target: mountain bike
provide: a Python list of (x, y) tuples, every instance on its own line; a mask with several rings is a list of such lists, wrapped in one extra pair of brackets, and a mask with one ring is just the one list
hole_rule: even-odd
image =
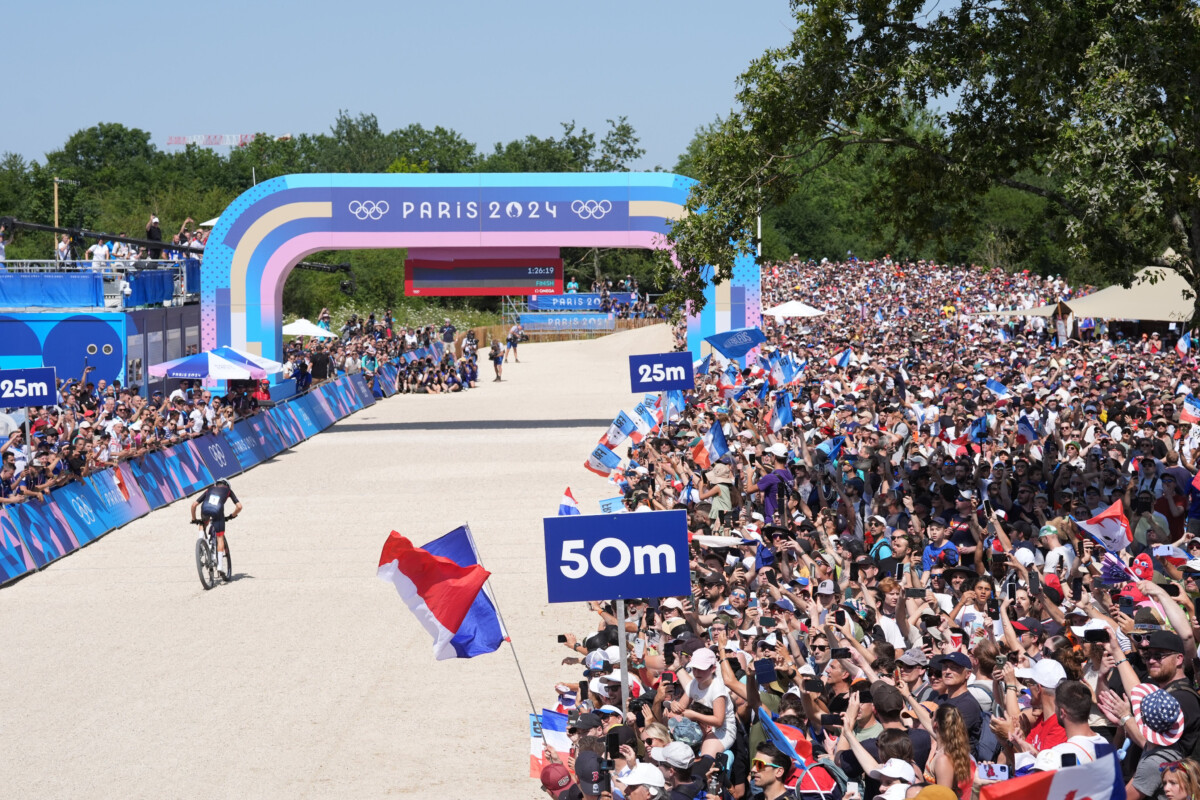
[(225, 543), (225, 564), (223, 572), (218, 570), (219, 556), (216, 533), (212, 530), (211, 520), (197, 520), (192, 523), (204, 527), (203, 532), (198, 536), (195, 548), (197, 569), (202, 586), (205, 590), (209, 590), (215, 585), (218, 575), (223, 582), (229, 582), (232, 578), (232, 567), (231, 554), (228, 539)]

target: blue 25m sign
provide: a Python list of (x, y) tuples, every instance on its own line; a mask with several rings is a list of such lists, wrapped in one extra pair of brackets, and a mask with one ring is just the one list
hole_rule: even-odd
[(693, 362), (689, 351), (668, 353), (630, 356), (630, 366), (631, 386), (634, 393), (670, 390), (689, 390), (694, 388)]
[(548, 597), (551, 603), (685, 595), (691, 592), (686, 513), (682, 509), (672, 511), (550, 517), (544, 519)]
[(0, 371), (0, 408), (7, 407), (36, 406), (54, 404), (58, 402), (56, 380), (56, 369), (51, 367)]

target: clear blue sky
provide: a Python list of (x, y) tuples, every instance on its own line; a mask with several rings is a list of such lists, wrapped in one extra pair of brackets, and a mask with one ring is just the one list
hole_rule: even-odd
[(736, 78), (755, 56), (790, 39), (791, 20), (785, 0), (738, 2), (707, 0), (566, 0), (387, 2), (363, 0), (272, 2), (209, 0), (195, 3), (149, 2), (86, 3), (73, 0), (62, 3), (16, 3), (5, 11), (4, 63), (8, 66), (0, 148), (38, 161), (78, 130), (106, 120), (148, 130), (161, 150), (169, 135), (327, 132), (339, 109), (376, 114), (385, 131), (412, 123), (453, 128), (481, 148), (527, 135), (558, 136), (560, 122), (574, 119), (578, 125), (602, 134), (608, 118), (627, 115), (647, 152), (637, 168), (672, 167), (697, 127), (732, 108)]

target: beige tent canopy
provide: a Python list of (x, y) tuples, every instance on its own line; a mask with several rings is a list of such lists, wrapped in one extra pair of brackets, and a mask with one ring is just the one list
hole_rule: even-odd
[(1064, 302), (1031, 308), (977, 313), (971, 316), (1033, 316), (1050, 317), (1062, 307), (1062, 313), (1082, 318), (1185, 322), (1191, 319), (1193, 312), (1193, 291), (1186, 280), (1175, 271), (1164, 267), (1148, 267), (1139, 271), (1128, 288), (1117, 285), (1110, 286), (1089, 295)]

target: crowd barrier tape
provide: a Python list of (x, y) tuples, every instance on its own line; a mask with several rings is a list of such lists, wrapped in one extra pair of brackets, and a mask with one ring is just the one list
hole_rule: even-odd
[[(37, 570), (124, 525), (170, 503), (195, 495), (218, 478), (230, 478), (321, 432), (339, 420), (374, 403), (376, 396), (361, 373), (329, 380), (308, 393), (235, 423), (232, 429), (218, 434), (209, 434), (126, 461), (104, 471), (54, 489), (45, 499), (0, 507), (0, 586)], [(388, 363), (380, 369), (384, 395), (394, 394), (397, 367)]]

